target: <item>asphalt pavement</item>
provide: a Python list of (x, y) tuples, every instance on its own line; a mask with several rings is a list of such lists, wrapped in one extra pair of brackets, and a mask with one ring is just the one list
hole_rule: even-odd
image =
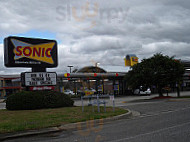
[[(132, 117), (127, 119), (123, 119), (109, 122), (100, 121), (88, 123), (82, 128), (79, 125), (77, 130), (66, 130), (61, 132), (49, 134), (41, 135), (37, 135), (30, 137), (25, 137), (11, 140), (7, 140), (7, 142), (23, 142), (27, 141), (38, 142), (102, 142), (163, 142), (188, 142), (190, 137), (190, 99), (178, 99), (156, 100), (152, 100), (146, 101), (147, 96), (143, 96), (141, 101), (139, 101), (139, 97), (133, 98), (135, 97), (124, 97), (115, 99), (117, 105), (126, 109), (127, 108), (131, 110), (137, 114)], [(188, 95), (187, 91), (184, 95)], [(79, 103), (77, 100), (75, 104)]]

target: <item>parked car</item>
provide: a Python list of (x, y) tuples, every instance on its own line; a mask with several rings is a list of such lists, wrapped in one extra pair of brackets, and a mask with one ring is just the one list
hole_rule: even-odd
[(69, 95), (74, 95), (76, 94), (72, 91), (70, 90), (66, 90), (65, 89), (64, 94)]
[(82, 96), (87, 95), (92, 95), (96, 93), (96, 90), (92, 88), (88, 89), (89, 88), (85, 88), (82, 90), (77, 90), (77, 94), (80, 95), (84, 95)]
[(145, 88), (147, 87), (140, 86), (140, 88), (139, 89), (135, 89), (134, 92), (135, 95), (151, 95), (151, 91), (150, 88)]

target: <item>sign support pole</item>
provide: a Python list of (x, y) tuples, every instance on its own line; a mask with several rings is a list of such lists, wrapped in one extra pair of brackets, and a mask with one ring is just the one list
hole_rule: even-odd
[(46, 68), (42, 67), (36, 68), (37, 67), (33, 68), (32, 67), (32, 72), (46, 72)]
[(99, 94), (97, 94), (97, 102), (98, 108), (98, 112), (100, 112), (100, 105), (99, 98)]

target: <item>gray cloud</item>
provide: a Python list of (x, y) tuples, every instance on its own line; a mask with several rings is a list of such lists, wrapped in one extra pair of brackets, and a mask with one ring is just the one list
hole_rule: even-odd
[[(92, 2), (89, 2), (89, 11), (84, 11), (87, 6), (87, 2), (83, 0), (73, 1), (75, 0), (53, 0), (55, 1), (47, 0), (31, 0), (8, 0), (6, 1), (0, 1), (0, 36), (3, 38), (8, 35), (24, 33), (32, 30), (39, 31), (48, 31), (53, 33), (56, 35), (56, 39), (60, 41), (58, 48), (59, 62), (59, 66), (55, 70), (59, 72), (63, 72), (68, 71), (67, 65), (71, 64), (77, 67), (80, 67), (88, 65), (94, 65), (95, 62), (99, 62), (103, 65), (124, 66), (124, 62), (123, 58), (127, 54), (135, 53), (141, 59), (149, 57), (158, 52), (172, 56), (176, 54), (176, 58), (190, 59), (189, 52), (190, 26), (190, 1), (184, 0), (162, 0), (158, 1), (152, 0), (113, 0), (109, 1), (103, 0), (96, 0)], [(2, 66), (0, 69), (0, 73), (12, 73), (30, 69), (6, 69), (3, 65), (3, 50), (0, 51), (1, 58), (0, 63)], [(98, 11), (95, 11), (96, 5), (97, 4)], [(77, 13), (73, 13), (73, 7), (76, 12)], [(1, 43), (0, 48), (2, 49), (3, 45)]]

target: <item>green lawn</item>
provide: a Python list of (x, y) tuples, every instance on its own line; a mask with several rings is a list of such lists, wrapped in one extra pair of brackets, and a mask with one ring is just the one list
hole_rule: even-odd
[(61, 126), (59, 125), (65, 124), (84, 121), (93, 119), (97, 119), (109, 117), (125, 113), (128, 111), (120, 108), (115, 108), (115, 112), (114, 113), (112, 107), (108, 107), (106, 108), (106, 112), (104, 112), (104, 107), (101, 107), (101, 112), (99, 113), (98, 114), (96, 106), (94, 114), (92, 111), (92, 107), (85, 107), (84, 112), (82, 112), (82, 108), (80, 107), (70, 107), (66, 108), (47, 109), (35, 110), (26, 110), (16, 111), (0, 110), (0, 133), (14, 132), (27, 130), (44, 128), (56, 126)]

